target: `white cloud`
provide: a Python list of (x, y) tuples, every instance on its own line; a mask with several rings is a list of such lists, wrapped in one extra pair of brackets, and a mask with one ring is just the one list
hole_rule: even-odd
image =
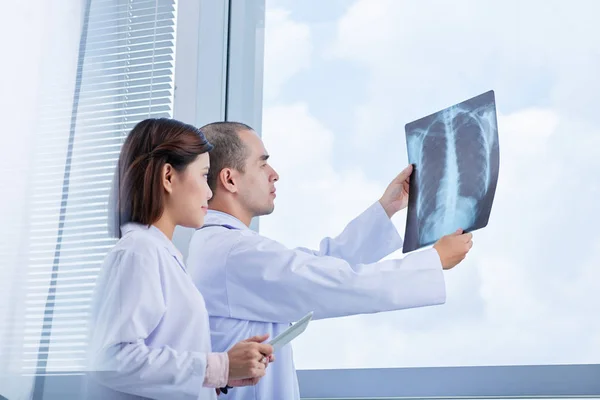
[[(571, 233), (548, 230), (545, 220), (559, 218), (559, 212), (568, 210), (569, 206), (554, 210), (550, 198), (557, 193), (557, 183), (574, 174), (577, 168), (565, 168), (562, 159), (569, 158), (554, 141), (559, 118), (551, 111), (534, 109), (502, 117), (508, 132), (501, 158), (502, 171), (489, 227), (475, 233), (475, 246), (466, 261), (447, 274), (448, 303), (444, 306), (318, 322), (296, 346), (296, 358), (299, 368), (413, 367), (432, 366), (542, 364), (599, 362), (600, 348), (595, 332), (600, 331), (600, 321), (594, 317), (600, 303), (596, 295), (600, 289), (600, 239), (593, 229), (600, 220), (593, 212), (593, 198), (562, 218)], [(520, 139), (529, 129), (537, 117), (540, 123), (535, 125), (534, 142), (541, 147), (529, 146), (526, 152), (518, 152)], [(559, 255), (565, 252), (582, 252), (582, 261), (564, 264), (553, 261), (552, 251)], [(589, 210), (591, 221), (582, 225), (569, 220), (573, 212), (581, 213)], [(572, 235), (586, 235), (594, 238), (590, 247), (580, 248)], [(563, 248), (549, 248), (549, 239), (555, 235), (564, 235)], [(583, 188), (580, 196), (586, 197), (592, 192)], [(579, 148), (594, 148), (580, 142)], [(404, 221), (396, 225), (402, 233)], [(327, 357), (320, 356), (318, 351), (327, 351)], [(524, 170), (534, 173), (527, 177)], [(541, 180), (545, 173), (550, 176)]]
[[(367, 181), (359, 166), (355, 170), (337, 171), (331, 166), (335, 147), (334, 134), (312, 115), (304, 102), (264, 108), (262, 138), (272, 159), (271, 163), (278, 172), (281, 178), (277, 185), (278, 198), (274, 215), (261, 218), (260, 225), (261, 234), (273, 238), (290, 247), (299, 246), (317, 248), (322, 237), (337, 235), (349, 221), (348, 215), (357, 215), (379, 198), (385, 188)], [(340, 346), (337, 336), (323, 333), (344, 330), (360, 335), (361, 322), (351, 318), (314, 321), (305, 334), (297, 339), (295, 361), (299, 366), (335, 367), (344, 364), (362, 361), (363, 353), (344, 353), (345, 346)], [(314, 359), (315, 354), (330, 353), (333, 348), (336, 357)]]
[(487, 90), (496, 89), (498, 103), (501, 113), (511, 104), (528, 104), (532, 98), (538, 99), (545, 97), (564, 113), (591, 116), (596, 112), (593, 97), (600, 89), (600, 82), (595, 73), (600, 67), (600, 54), (589, 50), (597, 47), (598, 28), (593, 15), (600, 13), (600, 3), (593, 1), (564, 2), (560, 1), (510, 1), (496, 2), (462, 1), (456, 2), (430, 1), (358, 0), (339, 21), (334, 48), (339, 57), (369, 68), (369, 95), (357, 107), (357, 133), (369, 128), (383, 140), (395, 127)]
[[(447, 273), (448, 303), (443, 306), (317, 321), (295, 343), (295, 357), (298, 368), (335, 368), (599, 362), (600, 356), (600, 320), (594, 317), (600, 304), (596, 294), (600, 291), (600, 238), (597, 233), (600, 217), (596, 211), (600, 186), (598, 182), (600, 134), (595, 123), (595, 94), (600, 88), (595, 72), (600, 66), (600, 55), (588, 50), (597, 47), (593, 8), (600, 7), (597, 2), (526, 2), (432, 1), (358, 0), (339, 21), (334, 47), (337, 57), (361, 65), (368, 96), (357, 96), (353, 115), (357, 143), (369, 142), (365, 158), (357, 161), (352, 173), (332, 167), (338, 137), (325, 126), (336, 124), (324, 117), (317, 121), (302, 98), (291, 105), (269, 107), (264, 114), (264, 138), (282, 174), (276, 214), (261, 221), (262, 232), (289, 245), (315, 246), (322, 236), (335, 234), (385, 189), (380, 183), (369, 182), (362, 170), (366, 165), (381, 167), (400, 150), (391, 145), (405, 123), (489, 89), (496, 89), (500, 137), (500, 176), (489, 226), (475, 233), (475, 247), (462, 265)], [(312, 59), (308, 73), (321, 73), (322, 57)], [(403, 213), (394, 219), (403, 234), (405, 219)]]
[(264, 85), (264, 93), (267, 100), (276, 97), (285, 83), (293, 76), (299, 72), (309, 67), (312, 49), (310, 26), (292, 20), (289, 12), (282, 9), (268, 9), (266, 12), (265, 35)]
[(541, 109), (535, 108), (526, 110), (505, 116), (499, 114), (498, 123), (503, 149), (506, 145), (506, 151), (510, 154), (514, 154), (527, 155), (538, 152), (540, 146), (546, 146), (551, 135), (555, 134), (558, 124), (558, 116), (553, 112), (547, 109)]
[[(338, 171), (331, 166), (335, 147), (334, 134), (311, 115), (306, 104), (296, 103), (288, 105), (264, 108), (262, 138), (272, 158), (271, 163), (281, 176), (277, 186), (277, 197), (276, 217), (267, 217), (260, 220), (261, 232), (291, 246), (316, 246), (324, 235), (335, 235), (340, 232), (348, 221), (346, 219), (349, 214), (357, 214), (377, 200), (385, 188), (367, 181), (359, 166), (352, 170)], [(286, 221), (294, 221), (294, 229), (290, 229)]]
[[(600, 290), (600, 271), (596, 268), (600, 253), (597, 245), (595, 251), (589, 255), (587, 266), (576, 280), (563, 288), (548, 286), (543, 297), (531, 289), (533, 276), (527, 271), (527, 263), (515, 262), (511, 257), (495, 258), (485, 255), (471, 258), (459, 267), (472, 273), (474, 268), (481, 274), (483, 283), (480, 289), (485, 300), (485, 318), (477, 321), (462, 321), (448, 325), (439, 320), (455, 317), (452, 312), (443, 312), (450, 307), (413, 309), (390, 313), (350, 317), (315, 322), (304, 335), (297, 339), (294, 347), (297, 367), (301, 369), (411, 367), (486, 365), (510, 365), (580, 363), (597, 363), (600, 347), (596, 334), (600, 329), (600, 322), (595, 316), (599, 302), (593, 295)], [(428, 318), (430, 323), (427, 329), (410, 329), (413, 319)], [(450, 302), (458, 292), (449, 289)], [(554, 280), (539, 280), (549, 283)]]
[[(309, 329), (295, 344), (295, 358), (298, 368), (337, 368), (505, 364), (555, 363), (560, 362), (593, 362), (600, 352), (600, 347), (587, 332), (596, 332), (600, 327), (591, 317), (593, 305), (588, 298), (599, 290), (600, 270), (591, 267), (600, 257), (599, 245), (586, 256), (587, 267), (577, 268), (577, 278), (563, 286), (561, 276), (549, 270), (544, 277), (528, 265), (532, 260), (531, 245), (544, 229), (538, 225), (547, 214), (542, 208), (530, 213), (531, 220), (520, 224), (509, 216), (544, 202), (556, 181), (570, 174), (569, 170), (539, 165), (532, 176), (525, 180), (522, 169), (545, 157), (556, 159), (559, 147), (551, 146), (561, 119), (550, 110), (537, 108), (499, 117), (505, 132), (501, 157), (502, 170), (490, 227), (475, 233), (475, 247), (465, 262), (447, 274), (448, 303), (444, 306), (342, 318), (314, 322)], [(379, 196), (384, 188), (368, 181), (360, 171), (360, 166), (353, 172), (337, 171), (331, 166), (336, 136), (311, 115), (306, 104), (297, 104), (267, 108), (264, 117), (264, 140), (282, 176), (276, 214), (261, 220), (261, 232), (290, 246), (316, 246), (323, 236), (337, 233), (348, 221)], [(404, 230), (404, 214), (394, 219), (400, 232)], [(527, 147), (520, 147), (522, 137), (528, 134), (533, 141)], [(528, 201), (517, 194), (527, 192), (532, 185), (537, 185), (536, 191), (529, 190)], [(537, 179), (546, 171), (553, 177), (544, 182)], [(579, 335), (581, 342), (566, 340), (568, 336)], [(398, 251), (389, 257), (402, 257)]]
[(311, 173), (320, 171), (320, 168), (330, 160), (333, 149), (333, 134), (317, 120), (311, 116), (306, 103), (294, 103), (294, 104), (269, 107), (264, 110), (263, 138), (268, 146), (281, 169), (290, 173), (298, 173), (297, 167)]

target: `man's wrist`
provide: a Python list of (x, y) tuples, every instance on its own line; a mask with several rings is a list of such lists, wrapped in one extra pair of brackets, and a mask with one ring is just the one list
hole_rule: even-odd
[(383, 199), (379, 199), (379, 202), (384, 210), (387, 216), (391, 219), (393, 216), (397, 211), (398, 210), (393, 210), (391, 206), (384, 201)]

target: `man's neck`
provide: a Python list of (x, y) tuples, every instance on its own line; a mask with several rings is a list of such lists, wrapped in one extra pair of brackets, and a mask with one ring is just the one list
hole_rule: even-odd
[(209, 202), (209, 209), (212, 210), (222, 212), (230, 215), (236, 218), (249, 227), (252, 219), (252, 215), (241, 208), (239, 205), (217, 199), (214, 199)]

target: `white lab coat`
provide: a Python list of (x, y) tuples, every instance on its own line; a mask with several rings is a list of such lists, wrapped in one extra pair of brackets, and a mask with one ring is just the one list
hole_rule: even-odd
[[(274, 337), (310, 311), (314, 311), (314, 319), (329, 318), (440, 304), (445, 303), (445, 285), (442, 266), (437, 253), (433, 248), (413, 253), (400, 260), (379, 260), (402, 247), (402, 239), (380, 204), (378, 201), (351, 222), (338, 237), (322, 239), (319, 252), (303, 248), (290, 249), (249, 229), (240, 221), (228, 214), (211, 211), (205, 221), (205, 226), (195, 232), (191, 241), (187, 263), (189, 273), (204, 296), (210, 317), (212, 343), (214, 350), (225, 351), (237, 342), (251, 336), (267, 333)], [(249, 400), (300, 399), (291, 345), (287, 345), (276, 354), (276, 361), (268, 367), (266, 376), (254, 387), (233, 388), (224, 399)]]
[(211, 351), (209, 322), (204, 300), (187, 273), (180, 253), (173, 244), (158, 228), (129, 223), (122, 227), (123, 236), (106, 257), (97, 281), (92, 305), (89, 348), (89, 371), (86, 381), (86, 394), (88, 399), (171, 399), (200, 400), (217, 398), (215, 389), (203, 387), (207, 363), (207, 356)]

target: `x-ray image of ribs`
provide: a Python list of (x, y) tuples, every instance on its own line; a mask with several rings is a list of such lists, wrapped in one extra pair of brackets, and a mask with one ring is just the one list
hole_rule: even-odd
[(487, 224), (498, 173), (498, 152), (496, 110), (492, 91), (478, 97), (456, 105), (407, 125), (407, 143), (410, 162), (416, 166), (413, 177), (415, 181), (411, 186), (416, 187), (416, 197), (410, 206), (418, 226), (416, 234), (416, 248), (432, 243), (444, 235), (461, 228), (468, 230), (476, 229)]

